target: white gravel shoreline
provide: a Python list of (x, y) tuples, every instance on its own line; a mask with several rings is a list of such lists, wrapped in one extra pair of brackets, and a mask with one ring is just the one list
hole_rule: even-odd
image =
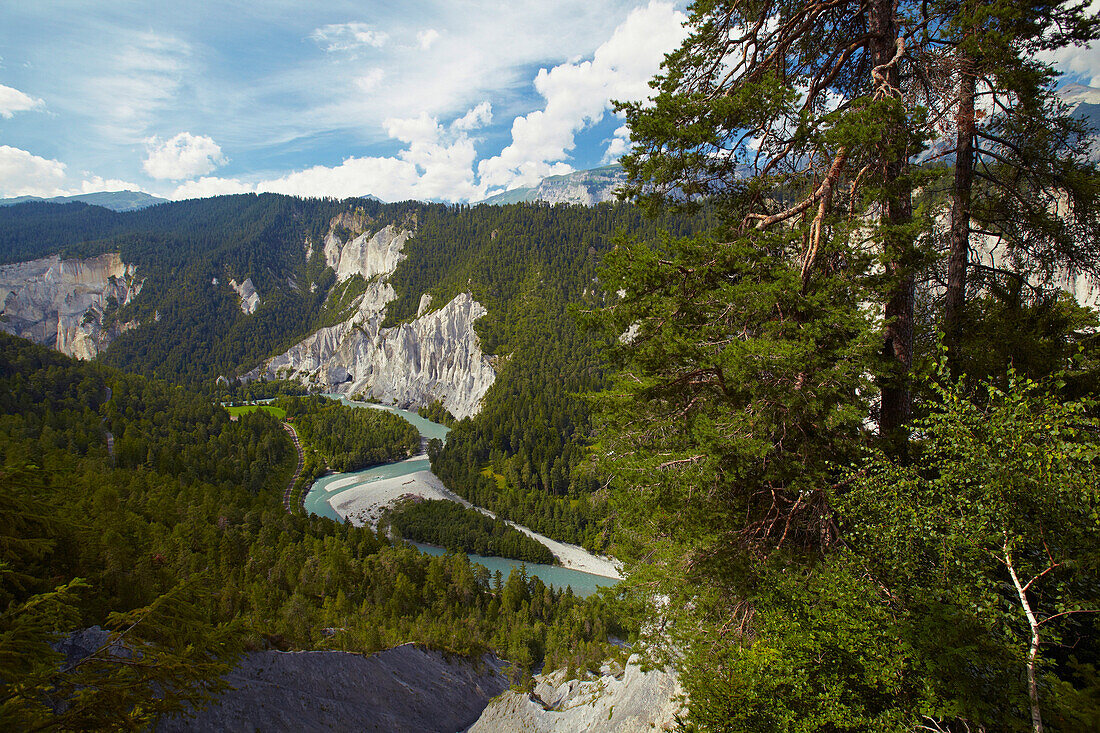
[[(475, 508), (489, 516), (496, 516), (486, 510), (474, 506), (445, 487), (440, 479), (429, 470), (425, 470), (392, 478), (375, 480), (346, 489), (328, 499), (328, 503), (338, 515), (356, 526), (376, 526), (384, 510), (405, 495), (417, 496), (427, 499), (441, 499), (453, 501), (469, 508)], [(618, 561), (591, 553), (579, 546), (553, 540), (509, 520), (508, 524), (531, 537), (548, 548), (565, 568), (615, 579), (622, 579)], [(343, 486), (348, 485), (342, 480), (337, 483)]]

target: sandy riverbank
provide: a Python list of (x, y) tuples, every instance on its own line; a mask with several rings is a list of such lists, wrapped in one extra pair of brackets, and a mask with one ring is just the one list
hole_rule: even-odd
[[(494, 516), (491, 512), (475, 507), (445, 487), (440, 479), (426, 470), (391, 478), (374, 480), (345, 490), (330, 498), (328, 502), (336, 513), (356, 526), (375, 526), (385, 509), (407, 494), (428, 499), (441, 499), (454, 501), (468, 507), (476, 508), (489, 516)], [(551, 550), (563, 567), (619, 580), (621, 576), (615, 562), (608, 558), (597, 556), (578, 546), (553, 540), (514, 522), (508, 523), (528, 535)]]

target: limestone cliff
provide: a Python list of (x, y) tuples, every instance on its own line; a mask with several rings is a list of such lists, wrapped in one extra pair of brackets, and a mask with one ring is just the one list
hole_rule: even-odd
[(375, 232), (357, 233), (348, 226), (363, 223), (337, 218), (325, 239), (324, 256), (341, 281), (359, 274), (369, 281), (351, 316), (342, 323), (318, 331), (276, 357), (251, 375), (293, 379), (320, 386), (327, 391), (350, 395), (363, 393), (403, 408), (425, 405), (437, 399), (458, 419), (477, 413), (482, 398), (496, 377), (488, 358), (482, 352), (473, 323), (487, 311), (467, 293), (461, 294), (439, 309), (430, 312), (431, 297), (422, 297), (417, 319), (393, 328), (381, 328), (386, 304), (397, 296), (386, 280), (404, 256), (402, 249), (411, 234), (389, 225)]
[(346, 242), (342, 242), (335, 227), (327, 235), (324, 242), (324, 252), (326, 264), (336, 272), (338, 282), (358, 274), (369, 280), (374, 276), (391, 274), (404, 256), (402, 249), (409, 236), (409, 232), (397, 230), (393, 225), (389, 225), (372, 234), (363, 233)]
[(660, 670), (643, 671), (633, 659), (618, 675), (606, 666), (600, 677), (585, 680), (566, 679), (564, 670), (534, 677), (536, 683), (532, 694), (508, 691), (491, 702), (467, 733), (490, 733), (498, 731), (528, 731), (532, 733), (571, 733), (576, 730), (591, 733), (638, 733), (677, 729), (675, 717), (681, 710), (680, 696), (683, 692), (674, 673)]
[(256, 291), (251, 278), (246, 278), (244, 282), (239, 284), (233, 278), (229, 282), (230, 286), (237, 292), (240, 302), (241, 311), (247, 314), (252, 314), (261, 303), (259, 295)]
[(93, 358), (129, 325), (120, 323), (104, 329), (103, 322), (106, 311), (128, 304), (140, 291), (144, 280), (136, 278), (134, 267), (124, 264), (116, 252), (84, 260), (63, 260), (57, 256), (21, 263), (0, 266), (0, 329), (54, 348), (68, 355), (84, 359)]

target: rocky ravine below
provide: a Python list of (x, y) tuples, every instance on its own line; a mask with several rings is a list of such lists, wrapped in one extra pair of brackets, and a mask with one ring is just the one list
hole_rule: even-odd
[(233, 688), (192, 718), (176, 718), (161, 722), (158, 731), (256, 731), (356, 730), (401, 733), (427, 732), (454, 733), (471, 725), (492, 698), (507, 688), (503, 662), (490, 654), (473, 661), (408, 644), (367, 656), (334, 651), (294, 652), (265, 651), (246, 654), (226, 679)]
[(117, 253), (109, 253), (83, 260), (63, 260), (57, 256), (19, 263), (0, 266), (0, 329), (55, 349), (67, 355), (84, 359), (92, 359), (130, 325), (116, 325), (105, 330), (102, 325), (104, 314), (110, 304), (120, 307), (130, 302), (141, 291), (143, 280), (136, 278), (133, 266), (124, 264)]
[[(491, 699), (506, 689), (505, 662), (488, 654), (477, 660), (447, 656), (410, 643), (368, 656), (338, 651), (308, 651), (298, 652), (258, 651), (244, 654), (225, 678), (232, 687), (192, 717), (175, 717), (160, 721), (158, 731), (276, 731), (343, 730), (453, 733), (472, 724)], [(98, 626), (72, 633), (54, 645), (68, 666), (104, 648), (111, 634)], [(108, 653), (129, 660), (132, 652), (117, 642)]]
[(288, 378), (319, 386), (326, 391), (350, 396), (361, 393), (403, 408), (425, 405), (437, 399), (458, 419), (477, 414), (483, 396), (496, 377), (488, 358), (482, 353), (474, 322), (487, 312), (469, 293), (460, 294), (436, 311), (426, 313), (428, 298), (417, 319), (393, 328), (381, 328), (386, 304), (397, 295), (386, 280), (404, 257), (402, 249), (410, 235), (390, 225), (372, 233), (362, 233), (344, 242), (335, 234), (337, 219), (332, 230), (324, 241), (325, 261), (336, 270), (339, 281), (361, 274), (369, 282), (365, 293), (360, 297), (351, 316), (340, 324), (319, 330), (251, 373), (251, 377)]
[(467, 733), (496, 733), (500, 731), (523, 731), (533, 733), (573, 733), (580, 730), (589, 733), (647, 733), (676, 730), (676, 717), (682, 710), (681, 695), (683, 691), (675, 674), (664, 670), (643, 671), (633, 656), (625, 669), (616, 673), (606, 665), (598, 678), (585, 680), (567, 679), (563, 670), (537, 675), (532, 693), (508, 690), (492, 701)]

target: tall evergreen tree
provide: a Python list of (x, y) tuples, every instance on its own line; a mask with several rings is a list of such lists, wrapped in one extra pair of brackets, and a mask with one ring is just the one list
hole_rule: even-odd
[[(930, 428), (909, 438), (917, 276), (927, 271), (936, 254), (927, 189), (941, 174), (917, 163), (929, 142), (939, 142), (944, 99), (929, 101), (918, 93), (933, 61), (929, 36), (954, 32), (982, 16), (978, 7), (931, 3), (702, 0), (691, 5), (691, 35), (666, 61), (650, 102), (623, 105), (637, 146), (624, 163), (632, 179), (625, 192), (652, 210), (711, 207), (723, 222), (711, 238), (668, 241), (654, 250), (623, 243), (601, 275), (609, 303), (602, 313), (608, 332), (618, 336), (619, 380), (604, 394), (601, 453), (615, 493), (632, 583), (664, 621), (653, 641), (672, 650), (690, 698), (690, 720), (699, 730), (913, 730), (922, 724), (952, 731), (969, 723), (1014, 727), (1028, 718), (1027, 690), (1014, 688), (1013, 651), (991, 626), (972, 621), (962, 590), (927, 604), (912, 602), (896, 580), (853, 546), (855, 529), (890, 532), (891, 523), (870, 521), (847, 496), (875, 496), (866, 473), (842, 471), (865, 446), (880, 445), (898, 471), (919, 470)], [(1053, 191), (1053, 177), (1031, 179), (1002, 168), (1003, 192), (984, 182), (972, 198), (988, 213), (1050, 203), (1028, 201), (1036, 190)], [(1022, 113), (993, 117), (974, 131), (974, 177), (951, 183), (962, 190), (998, 165), (996, 145), (978, 133), (1026, 135)], [(1025, 483), (1027, 468), (953, 454), (954, 464), (929, 469), (955, 478), (987, 472)], [(947, 638), (974, 655), (951, 666), (936, 661)], [(1051, 254), (1052, 233), (1029, 221), (1034, 252)], [(902, 547), (923, 540), (909, 525), (886, 540)], [(1042, 143), (1052, 162), (1069, 124)], [(878, 435), (865, 424), (870, 400), (878, 397)], [(1008, 6), (996, 9), (1009, 27), (1016, 21)], [(975, 456), (997, 436), (981, 434)], [(1027, 573), (1043, 572), (1042, 558), (1033, 558)], [(993, 35), (999, 21), (995, 16), (983, 30)], [(884, 509), (902, 516), (904, 501)], [(1082, 206), (1095, 206), (1084, 185)], [(989, 498), (988, 485), (972, 501)], [(984, 221), (971, 205), (969, 219)]]
[(914, 284), (921, 258), (917, 240), (926, 223), (913, 215), (912, 192), (916, 182), (909, 161), (922, 150), (921, 118), (902, 92), (902, 66), (905, 62), (907, 9), (890, 0), (855, 2), (709, 0), (692, 4), (691, 33), (680, 49), (670, 54), (654, 84), (657, 92), (651, 103), (622, 104), (635, 142), (634, 152), (622, 161), (632, 181), (625, 192), (650, 209), (715, 206), (739, 234), (781, 227), (796, 229), (803, 240), (797, 255), (803, 290), (834, 263), (823, 257), (822, 242), (846, 239), (849, 250), (872, 249), (881, 270), (875, 298), (883, 309), (883, 360), (876, 370), (880, 394), (879, 423), (881, 432), (901, 445), (903, 427), (910, 410), (909, 370), (912, 363)]
[(1089, 160), (1089, 132), (1072, 118), (1053, 90), (1058, 76), (1049, 63), (1042, 62), (1042, 52), (1095, 39), (1100, 31), (1098, 18), (1087, 11), (1087, 3), (1050, 0), (1031, 2), (971, 2), (951, 0), (922, 9), (920, 24), (914, 28), (910, 95), (929, 110), (929, 120), (935, 123), (935, 156), (954, 161), (954, 170), (948, 181), (950, 207), (946, 236), (946, 273), (942, 320), (950, 356), (958, 357), (971, 260), (975, 234), (1000, 250), (1005, 267), (1023, 270), (1032, 278), (1047, 282), (1056, 268), (1094, 272), (1100, 253), (1100, 213), (1097, 209), (1097, 175)]

